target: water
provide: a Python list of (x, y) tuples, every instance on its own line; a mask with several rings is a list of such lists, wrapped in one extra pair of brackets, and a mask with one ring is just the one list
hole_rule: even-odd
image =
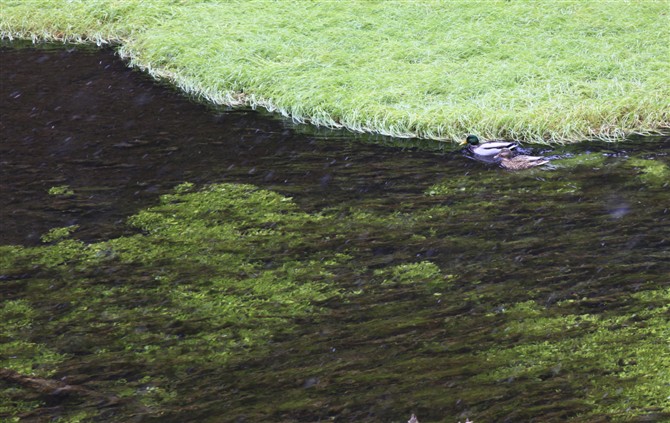
[[(1, 244), (37, 247), (49, 229), (77, 225), (73, 238), (92, 244), (137, 234), (126, 218), (158, 203), (158, 198), (186, 180), (199, 188), (214, 183), (247, 183), (292, 198), (301, 212), (326, 216), (327, 224), (314, 220), (302, 227), (307, 240), (263, 260), (269, 270), (286, 260), (327, 261), (338, 253), (349, 255), (332, 266), (330, 281), (344, 294), (316, 301), (322, 311), (282, 320), (283, 331), (260, 319), (245, 321), (252, 331), (266, 326), (273, 334), (270, 342), (252, 341), (232, 357), (186, 367), (167, 353), (150, 359), (144, 352), (131, 355), (120, 346), (133, 337), (167, 332), (176, 324), (201, 334), (212, 328), (194, 318), (178, 320), (178, 301), (171, 313), (157, 312), (161, 301), (149, 280), (163, 269), (113, 262), (81, 269), (73, 264), (54, 267), (25, 266), (0, 270), (2, 299), (31, 305), (32, 322), (22, 334), (63, 358), (42, 354), (33, 370), (127, 400), (110, 408), (88, 398), (46, 398), (6, 380), (0, 384), (4, 398), (15, 404), (0, 411), (24, 416), (26, 421), (82, 415), (94, 421), (404, 421), (415, 412), (421, 421), (606, 421), (611, 418), (658, 422), (670, 417), (670, 384), (667, 303), (670, 269), (670, 137), (642, 137), (619, 144), (585, 143), (570, 147), (527, 146), (531, 151), (561, 158), (552, 169), (513, 173), (472, 161), (450, 146), (423, 141), (414, 149), (407, 141), (306, 128), (250, 110), (236, 111), (206, 108), (128, 68), (109, 51), (3, 49), (2, 56), (0, 174), (3, 198), (0, 232)], [(68, 315), (84, 291), (93, 299), (100, 286), (122, 292), (123, 302), (152, 303), (143, 313), (146, 324), (118, 335), (113, 327), (124, 327), (130, 318), (120, 317), (103, 332), (106, 313), (138, 312), (106, 294), (86, 306), (93, 312), (81, 323)], [(34, 350), (26, 345), (4, 349), (4, 366), (19, 367), (13, 359)], [(175, 269), (183, 284), (208, 270)], [(18, 335), (10, 327), (1, 335), (8, 346)], [(62, 185), (73, 194), (52, 195), (49, 190)], [(182, 341), (151, 341), (165, 349)], [(189, 339), (187, 330), (178, 329), (178, 339)]]

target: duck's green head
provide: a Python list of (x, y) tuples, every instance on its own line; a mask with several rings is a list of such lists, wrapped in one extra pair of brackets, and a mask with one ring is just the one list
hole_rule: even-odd
[(460, 145), (468, 144), (471, 145), (478, 145), (480, 141), (478, 137), (474, 135), (468, 135), (465, 141), (461, 142)]

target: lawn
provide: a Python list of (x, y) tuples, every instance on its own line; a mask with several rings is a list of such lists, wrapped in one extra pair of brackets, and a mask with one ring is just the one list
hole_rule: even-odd
[(595, 138), (617, 140), (632, 134), (670, 130), (670, 3), (666, 1), (625, 2), (621, 1), (578, 2), (522, 1), (449, 2), (445, 1), (237, 1), (1, 0), (0, 31), (3, 38), (79, 41), (116, 45), (120, 54), (156, 77), (167, 79), (187, 92), (217, 104), (268, 108), (300, 122), (396, 136), (456, 141), (471, 132), (485, 139), (508, 138), (539, 142), (571, 142)]

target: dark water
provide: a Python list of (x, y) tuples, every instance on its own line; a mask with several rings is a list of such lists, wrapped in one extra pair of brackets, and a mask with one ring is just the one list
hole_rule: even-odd
[[(254, 111), (213, 111), (195, 104), (137, 72), (131, 71), (109, 51), (92, 55), (53, 51), (7, 51), (3, 53), (2, 80), (2, 180), (6, 206), (2, 210), (2, 240), (7, 243), (35, 243), (46, 229), (75, 223), (87, 227), (81, 235), (90, 240), (107, 237), (117, 222), (181, 182), (208, 183), (227, 181), (251, 183), (277, 190), (295, 198), (308, 208), (319, 208), (333, 201), (356, 201), (371, 197), (391, 205), (398, 201), (385, 194), (410, 195), (433, 182), (446, 162), (457, 160), (464, 171), (475, 165), (457, 157), (363, 144), (348, 133), (327, 132), (328, 136), (296, 135), (290, 123), (268, 118)], [(88, 194), (76, 210), (59, 210), (57, 204), (45, 210), (48, 188), (67, 184), (77, 192), (82, 187)], [(369, 142), (385, 142), (373, 137), (360, 137)]]
[[(109, 51), (82, 52), (57, 50), (2, 49), (0, 176), (2, 195), (0, 238), (3, 244), (35, 246), (50, 228), (79, 224), (76, 237), (88, 243), (132, 233), (124, 223), (128, 216), (157, 202), (158, 196), (187, 180), (198, 185), (220, 182), (249, 183), (293, 198), (301, 209), (311, 212), (340, 207), (357, 208), (380, 216), (421, 215), (406, 226), (374, 225), (357, 239), (359, 264), (370, 275), (374, 269), (427, 260), (460, 280), (447, 297), (401, 287), (393, 290), (369, 287), (361, 274), (336, 275), (342, 286), (359, 287), (367, 293), (345, 304), (329, 303), (329, 318), (303, 323), (298, 336), (277, 342), (271, 354), (237, 361), (232, 366), (174, 380), (175, 390), (192, 393), (193, 399), (166, 411), (156, 421), (406, 421), (412, 411), (423, 421), (564, 421), (608, 421), (612, 415), (602, 411), (589, 414), (593, 407), (581, 389), (591, 378), (587, 370), (521, 381), (477, 382), (485, 353), (499, 345), (510, 347), (518, 340), (504, 337), (505, 323), (495, 316), (511, 304), (532, 300), (549, 310), (560, 301), (579, 301), (571, 313), (580, 314), (625, 310), (626, 294), (668, 288), (670, 277), (670, 186), (665, 172), (647, 175), (631, 158), (669, 166), (670, 137), (639, 138), (618, 144), (588, 143), (559, 148), (529, 146), (534, 152), (563, 157), (596, 157), (595, 163), (515, 174), (471, 161), (449, 146), (422, 141), (417, 149), (404, 141), (332, 131), (311, 131), (254, 111), (210, 110), (128, 68)], [(654, 404), (635, 419), (662, 422), (668, 409)], [(133, 414), (122, 408), (102, 411), (97, 420), (123, 421)], [(51, 186), (68, 185), (77, 195), (66, 199), (47, 194)], [(667, 354), (668, 326), (659, 328), (659, 353)], [(65, 412), (47, 409), (33, 420)], [(105, 372), (124, 372), (106, 367)]]

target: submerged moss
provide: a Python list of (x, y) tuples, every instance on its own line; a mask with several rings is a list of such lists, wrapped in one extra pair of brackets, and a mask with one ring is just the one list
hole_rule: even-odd
[(598, 168), (603, 166), (606, 160), (606, 156), (602, 154), (592, 153), (582, 153), (567, 157), (561, 158), (554, 160), (552, 160), (552, 164), (559, 167), (572, 168), (578, 166), (587, 166), (593, 168)]
[(443, 290), (453, 283), (454, 275), (443, 275), (439, 267), (433, 263), (426, 261), (415, 263), (403, 264), (387, 268), (379, 269), (374, 271), (374, 277), (381, 279), (381, 285), (422, 285), (430, 291), (438, 291)]
[[(128, 221), (144, 233), (87, 245), (77, 240), (64, 240), (44, 247), (3, 247), (3, 272), (29, 271), (35, 275), (27, 284), (28, 296), (5, 303), (0, 311), (3, 335), (2, 366), (27, 374), (51, 374), (75, 356), (88, 356), (95, 360), (126, 361), (147, 377), (137, 388), (142, 392), (142, 401), (153, 406), (174, 400), (175, 396), (159, 377), (162, 370), (151, 363), (171, 363), (173, 371), (200, 363), (223, 365), (230, 358), (250, 348), (263, 348), (278, 334), (290, 332), (297, 319), (306, 319), (318, 312), (320, 302), (340, 295), (340, 288), (332, 283), (332, 269), (347, 262), (350, 257), (345, 254), (331, 254), (310, 246), (323, 235), (312, 234), (305, 228), (323, 218), (301, 212), (289, 198), (250, 186), (226, 184), (211, 186), (199, 192), (189, 192), (191, 187), (181, 184), (172, 195), (162, 196), (161, 204), (136, 214)], [(42, 239), (46, 242), (57, 241), (69, 235), (74, 227), (54, 229)], [(103, 265), (112, 272), (108, 278), (89, 279)], [(39, 333), (57, 334), (47, 341)], [(41, 284), (39, 275), (47, 277)]]
[(74, 190), (69, 187), (71, 186), (65, 185), (59, 185), (61, 186), (56, 186), (52, 187), (48, 190), (48, 194), (50, 195), (57, 196), (69, 196), (74, 195)]
[(67, 227), (57, 228), (52, 229), (41, 237), (41, 241), (45, 243), (51, 243), (49, 242), (59, 241), (69, 237), (72, 233), (78, 229), (79, 225), (72, 225)]
[[(444, 183), (444, 192), (417, 196), (415, 209), (342, 206), (308, 214), (288, 197), (249, 185), (219, 184), (200, 188), (183, 183), (158, 203), (128, 218), (137, 233), (93, 244), (65, 238), (37, 247), (0, 246), (0, 270), (12, 293), (0, 310), (3, 366), (28, 374), (58, 377), (88, 372), (87, 383), (146, 408), (144, 414), (163, 417), (171, 412), (183, 419), (183, 409), (231, 410), (232, 415), (248, 415), (250, 420), (282, 420), (273, 413), (326, 418), (329, 413), (359, 419), (375, 403), (375, 419), (391, 420), (392, 398), (409, 397), (427, 419), (436, 420), (466, 415), (492, 421), (507, 417), (520, 420), (550, 413), (553, 406), (562, 420), (577, 416), (627, 418), (670, 412), (662, 394), (669, 384), (667, 355), (669, 290), (660, 287), (651, 269), (645, 285), (636, 276), (623, 280), (636, 290), (617, 294), (616, 307), (593, 310), (592, 298), (620, 280), (587, 266), (605, 266), (614, 275), (628, 269), (619, 256), (608, 256), (606, 265), (595, 255), (578, 268), (555, 252), (576, 245), (592, 249), (593, 232), (564, 231), (564, 207), (584, 207), (587, 222), (601, 222), (588, 203), (568, 201), (587, 192), (589, 183), (548, 173), (542, 178), (504, 174), (512, 183), (496, 184), (497, 171)], [(322, 412), (324, 397), (336, 397), (345, 386), (357, 395), (344, 406), (330, 405)], [(40, 400), (12, 402), (8, 415), (17, 415), (42, 406)], [(31, 398), (12, 387), (0, 391), (0, 399)], [(237, 388), (242, 392), (252, 391), (260, 398), (251, 405), (238, 399)], [(268, 384), (284, 388), (281, 398), (258, 389)], [(539, 262), (544, 270), (539, 278), (528, 270)], [(63, 418), (75, 418), (77, 413), (98, 411), (78, 408)], [(528, 401), (513, 392), (537, 392)], [(533, 402), (550, 394), (550, 405)], [(626, 260), (638, 252), (624, 251)]]
[(572, 383), (583, 386), (585, 400), (592, 408), (592, 412), (622, 417), (652, 412), (670, 413), (670, 403), (668, 396), (670, 384), (670, 355), (661, 352), (670, 348), (670, 323), (667, 319), (670, 301), (670, 289), (660, 289), (629, 295), (627, 313), (616, 310), (602, 314), (571, 314), (576, 302), (568, 301), (550, 309), (540, 307), (532, 301), (517, 304), (505, 311), (504, 338), (515, 340), (513, 345), (503, 344), (484, 352), (483, 356), (492, 370), (474, 378), (479, 383), (507, 383), (559, 378), (571, 375)]
[(640, 170), (639, 179), (648, 185), (655, 187), (667, 187), (670, 180), (670, 167), (662, 162), (656, 160), (637, 158), (632, 158), (627, 162), (632, 166)]

